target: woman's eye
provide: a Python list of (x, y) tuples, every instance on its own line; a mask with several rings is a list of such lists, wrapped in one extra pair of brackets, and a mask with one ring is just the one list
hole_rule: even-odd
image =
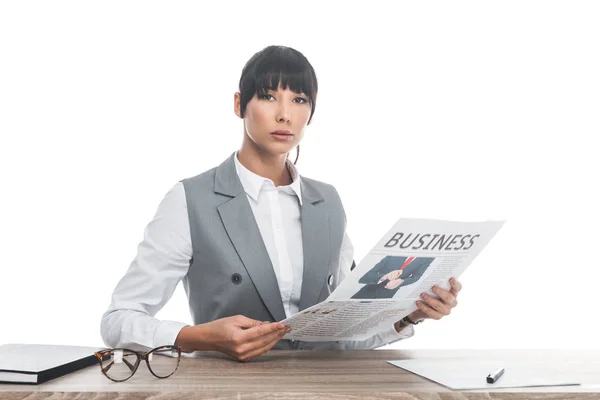
[(263, 94), (259, 96), (259, 98), (267, 100), (271, 100), (269, 99), (274, 97), (273, 96), (269, 94)]
[(300, 97), (298, 97), (294, 100), (298, 100), (298, 102), (302, 104), (307, 103), (308, 103), (308, 100), (306, 98)]

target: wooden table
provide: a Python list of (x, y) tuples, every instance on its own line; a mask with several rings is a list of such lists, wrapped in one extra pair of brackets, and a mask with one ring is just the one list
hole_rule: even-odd
[[(356, 399), (479, 399), (600, 398), (600, 350), (365, 350), (361, 351), (272, 351), (248, 363), (236, 362), (219, 353), (203, 353), (183, 358), (177, 372), (168, 379), (155, 379), (143, 363), (132, 378), (122, 383), (112, 382), (102, 375), (98, 367), (94, 366), (39, 385), (0, 385), (0, 399), (108, 399), (127, 398), (138, 399), (151, 397), (157, 399), (191, 398), (253, 399), (263, 398)], [(436, 383), (391, 365), (386, 360), (421, 358), (443, 358), (447, 357), (519, 362), (552, 368), (555, 373), (578, 379), (583, 385), (513, 389), (499, 389), (493, 392), (475, 391), (452, 391)]]

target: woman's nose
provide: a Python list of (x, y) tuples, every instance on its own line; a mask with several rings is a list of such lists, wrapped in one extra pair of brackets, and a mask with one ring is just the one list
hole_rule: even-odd
[(280, 122), (289, 122), (291, 118), (291, 113), (290, 115), (289, 107), (284, 105), (280, 105), (277, 111), (277, 121)]

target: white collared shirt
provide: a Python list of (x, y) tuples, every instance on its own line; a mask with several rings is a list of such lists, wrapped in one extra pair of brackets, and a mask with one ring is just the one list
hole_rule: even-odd
[[(180, 330), (188, 324), (175, 321), (159, 320), (153, 317), (170, 299), (178, 284), (187, 274), (193, 253), (184, 186), (180, 181), (174, 185), (161, 202), (153, 219), (146, 228), (136, 256), (114, 290), (110, 307), (103, 315), (101, 325), (101, 335), (107, 346), (137, 349), (147, 349), (174, 343)], [(235, 159), (236, 170), (246, 194), (273, 266), (287, 318), (298, 311), (302, 284), (303, 264), (303, 253), (300, 216), (302, 200), (299, 174), (294, 164), (287, 160), (293, 181), (290, 185), (275, 187), (273, 181), (255, 174), (238, 162), (237, 153)], [(337, 343), (308, 343), (302, 348), (370, 349), (412, 336), (414, 331), (411, 325), (399, 333), (393, 327), (364, 341), (353, 341)], [(349, 274), (353, 258), (353, 246), (345, 232), (341, 251), (338, 284)]]
[(294, 164), (288, 160), (288, 165), (293, 181), (290, 185), (276, 187), (273, 181), (258, 175), (249, 170), (240, 163), (236, 154), (235, 161), (235, 167), (250, 204), (275, 272), (286, 316), (288, 318), (298, 312), (301, 292), (303, 272), (303, 256), (302, 233), (300, 219), (300, 208), (302, 201), (300, 182)]

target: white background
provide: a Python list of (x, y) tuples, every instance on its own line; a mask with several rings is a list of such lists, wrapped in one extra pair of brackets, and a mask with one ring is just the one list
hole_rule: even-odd
[[(109, 305), (112, 290), (133, 259), (145, 228), (165, 193), (179, 180), (213, 168), (240, 147), (243, 123), (233, 113), (233, 98), (244, 62), (270, 43), (291, 46), (304, 53), (316, 69), (320, 87), (314, 123), (308, 127), (297, 167), (303, 175), (334, 184), (342, 196), (358, 262), (400, 216), (465, 220), (507, 219), (507, 223), (461, 278), (464, 288), (452, 316), (420, 325), (414, 338), (396, 343), (393, 348), (598, 348), (598, 285), (600, 270), (595, 251), (599, 242), (598, 148), (600, 97), (600, 4), (591, 1), (397, 2), (334, 3), (302, 0), (297, 2), (252, 2), (56, 1), (51, 2), (3, 1), (0, 5), (0, 344), (9, 342), (102, 345), (99, 333), (100, 317)], [(184, 292), (180, 286), (158, 318), (191, 322)]]

